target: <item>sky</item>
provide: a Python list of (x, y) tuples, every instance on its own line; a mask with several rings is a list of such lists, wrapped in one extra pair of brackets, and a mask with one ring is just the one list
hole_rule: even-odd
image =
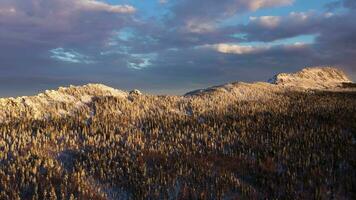
[(192, 90), (235, 81), (266, 81), (276, 73), (297, 71), (307, 66), (336, 66), (348, 73), (351, 79), (356, 80), (356, 0), (163, 0), (5, 0), (0, 0), (0, 97), (31, 95), (47, 89), (55, 89), (60, 86), (81, 85), (88, 83), (102, 83), (115, 88), (126, 90), (138, 89), (146, 93), (159, 94), (183, 94)]

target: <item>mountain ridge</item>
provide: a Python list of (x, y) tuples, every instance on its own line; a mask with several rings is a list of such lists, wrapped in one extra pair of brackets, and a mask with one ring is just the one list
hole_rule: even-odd
[(340, 83), (350, 83), (352, 82), (342, 70), (332, 67), (308, 67), (294, 73), (280, 73), (276, 75), (271, 79), (268, 82), (279, 85), (287, 86), (291, 86), (304, 88), (325, 89), (330, 88), (334, 88), (340, 86)]
[[(295, 73), (281, 73), (276, 75), (268, 82), (257, 82), (253, 83), (235, 82), (193, 91), (189, 92), (183, 96), (177, 96), (177, 98), (187, 99), (194, 98), (201, 98), (206, 101), (212, 98), (218, 99), (220, 95), (227, 95), (233, 98), (243, 101), (262, 101), (277, 97), (281, 93), (291, 90), (305, 91), (306, 90), (322, 90), (326, 89), (337, 90), (341, 90), (344, 83), (353, 83), (347, 77), (345, 73), (338, 69), (330, 67), (309, 67)], [(140, 91), (136, 90), (127, 92), (109, 87), (102, 84), (89, 84), (81, 86), (77, 86), (61, 87), (56, 90), (48, 90), (35, 96), (25, 96), (14, 98), (0, 98), (0, 122), (4, 122), (9, 121), (14, 118), (21, 119), (21, 118), (44, 119), (50, 117), (63, 117), (68, 115), (72, 115), (75, 111), (82, 109), (89, 110), (89, 107), (94, 97), (106, 97), (110, 96), (124, 99), (130, 102), (136, 95), (142, 95)]]
[(332, 67), (308, 67), (294, 73), (279, 73), (277, 74), (266, 82), (258, 82), (250, 83), (240, 82), (236, 82), (215, 86), (204, 89), (200, 89), (189, 92), (184, 95), (186, 96), (203, 95), (209, 93), (223, 92), (227, 92), (231, 91), (235, 88), (230, 86), (237, 86), (241, 88), (241, 86), (248, 86), (252, 87), (257, 86), (263, 86), (267, 89), (273, 90), (278, 89), (294, 89), (298, 90), (323, 89), (334, 89), (343, 87), (343, 83), (353, 83), (342, 70)]

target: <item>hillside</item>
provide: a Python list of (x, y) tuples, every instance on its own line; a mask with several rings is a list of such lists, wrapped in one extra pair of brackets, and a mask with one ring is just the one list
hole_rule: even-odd
[(353, 199), (355, 192), (353, 187), (356, 183), (355, 157), (356, 131), (356, 91), (351, 82), (341, 76), (332, 80), (335, 86), (306, 88), (299, 85), (292, 86), (276, 83), (233, 83), (192, 92), (184, 96), (159, 96), (141, 94), (137, 89), (128, 93), (98, 84), (64, 88), (53, 91), (47, 91), (37, 96), (1, 99), (0, 113), (3, 118), (0, 128), (0, 199), (101, 199), (290, 199)]
[(70, 115), (80, 108), (82, 109), (88, 106), (94, 98), (109, 96), (125, 98), (129, 95), (127, 93), (101, 84), (89, 84), (82, 86), (71, 86), (67, 88), (62, 87), (57, 90), (48, 90), (35, 96), (26, 97), (26, 96), (15, 98), (4, 98), (0, 99), (0, 121), (8, 121), (12, 119), (30, 118), (35, 119), (43, 119), (47, 117), (58, 117)]
[[(16, 119), (26, 118), (39, 119), (68, 116), (73, 114), (78, 110), (89, 110), (89, 106), (93, 98), (98, 98), (108, 96), (118, 97), (126, 99), (130, 96), (128, 92), (121, 91), (101, 84), (89, 84), (82, 86), (71, 86), (67, 88), (62, 87), (57, 90), (49, 90), (35, 96), (12, 98), (4, 98), (0, 99), (0, 122), (7, 122)], [(352, 83), (343, 72), (339, 69), (327, 67), (327, 68), (316, 67), (314, 68), (306, 68), (299, 72), (292, 74), (281, 73), (272, 78), (269, 83), (263, 82), (251, 83), (237, 82), (219, 86), (210, 87), (210, 88), (193, 91), (186, 94), (180, 99), (188, 98), (194, 96), (217, 98), (222, 94), (241, 100), (265, 100), (276, 97), (284, 92), (292, 90), (318, 89), (341, 90), (344, 83)]]

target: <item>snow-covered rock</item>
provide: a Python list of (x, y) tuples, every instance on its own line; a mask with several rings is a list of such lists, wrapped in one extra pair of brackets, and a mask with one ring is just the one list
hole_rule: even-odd
[(141, 91), (140, 91), (136, 89), (133, 90), (128, 93), (131, 95), (142, 95)]
[(30, 117), (33, 119), (42, 119), (51, 116), (63, 116), (72, 114), (75, 111), (87, 107), (94, 97), (112, 96), (125, 98), (129, 95), (125, 92), (100, 84), (89, 84), (82, 86), (61, 87), (57, 90), (48, 90), (35, 96), (26, 96), (15, 98), (4, 98), (0, 99), (0, 123), (12, 118)]
[(351, 81), (342, 70), (336, 68), (328, 67), (312, 67), (310, 68), (305, 68), (299, 72), (293, 73), (287, 74), (289, 73), (282, 73), (278, 74), (268, 81), (271, 83), (277, 85), (297, 87), (308, 89), (328, 89), (337, 87), (342, 85), (342, 83), (350, 83)]

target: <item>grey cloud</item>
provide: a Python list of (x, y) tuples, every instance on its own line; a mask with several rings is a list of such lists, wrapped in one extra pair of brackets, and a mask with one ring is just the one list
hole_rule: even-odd
[(193, 1), (189, 0), (183, 0), (173, 6), (172, 11), (172, 17), (170, 21), (168, 21), (169, 24), (175, 26), (183, 31), (191, 32), (196, 33), (202, 33), (214, 31), (216, 28), (216, 23), (221, 20), (225, 19), (240, 13), (244, 13), (248, 11), (254, 11), (263, 8), (291, 5), (293, 2), (293, 0), (219, 0), (218, 2), (215, 0), (197, 0)]
[(172, 49), (189, 48), (202, 45), (209, 44), (235, 42), (243, 42), (244, 40), (239, 38), (231, 37), (236, 31), (236, 27), (228, 27), (217, 29), (213, 31), (205, 33), (195, 33), (178, 30), (169, 28), (167, 24), (158, 23), (150, 21), (131, 24), (131, 28), (134, 36), (124, 41), (117, 37), (112, 39), (114, 45), (110, 47), (111, 49), (116, 48), (119, 52), (124, 48), (132, 53), (139, 54), (157, 52)]
[(53, 58), (61, 61), (74, 63), (78, 63), (91, 64), (95, 62), (88, 56), (82, 54), (70, 49), (68, 50), (61, 48), (56, 48), (49, 51), (52, 53), (51, 58)]
[(338, 0), (331, 2), (327, 4), (326, 3), (326, 8), (330, 10), (334, 10), (341, 7), (352, 9), (356, 9), (356, 1), (354, 0)]
[(254, 0), (250, 1), (242, 0), (224, 0), (217, 2), (214, 0), (203, 0), (192, 1), (185, 0), (177, 1), (170, 9), (170, 13), (163, 22), (151, 21), (137, 21), (131, 25), (135, 36), (129, 40), (123, 41), (116, 37), (117, 45), (121, 49), (123, 45), (129, 47), (130, 53), (140, 54), (145, 53), (150, 53), (175, 48), (188, 48), (201, 45), (208, 44), (232, 42), (241, 42), (241, 39), (230, 36), (237, 31), (235, 27), (229, 27), (219, 28), (215, 25), (220, 21), (238, 14), (263, 8), (282, 6), (291, 4), (294, 0)]
[[(259, 41), (268, 42), (277, 40), (286, 39), (298, 36), (312, 34), (317, 36), (313, 47), (320, 53), (321, 57), (333, 63), (347, 63), (349, 69), (354, 68), (352, 58), (354, 54), (354, 45), (356, 40), (354, 36), (356, 31), (355, 28), (355, 13), (351, 10), (348, 11), (334, 14), (329, 12), (324, 13), (314, 12), (291, 13), (287, 16), (273, 16), (251, 17), (250, 22), (246, 25), (241, 25), (235, 28), (235, 32), (239, 34), (244, 33), (244, 37), (241, 38), (248, 42)], [(353, 7), (351, 1), (344, 0), (335, 2)]]
[(356, 1), (352, 0), (343, 0), (344, 6), (348, 8), (355, 9), (356, 9)]
[(130, 47), (132, 53), (149, 53), (174, 48), (187, 48), (207, 44), (211, 44), (225, 42), (240, 42), (243, 40), (230, 35), (239, 30), (235, 27), (218, 27), (217, 24), (223, 20), (239, 14), (264, 8), (283, 6), (292, 4), (294, 0), (254, 0), (250, 1), (242, 0), (224, 0), (217, 2), (214, 0), (200, 0), (192, 1), (184, 0), (178, 1), (170, 7), (170, 13), (163, 22), (158, 23), (155, 21), (139, 21), (138, 23), (132, 24), (133, 28), (137, 31), (132, 41), (120, 41), (118, 46), (126, 45)]
[(246, 34), (245, 39), (248, 41), (262, 41), (267, 42), (276, 40), (289, 38), (301, 35), (310, 34), (318, 34), (322, 25), (329, 19), (334, 16), (330, 13), (319, 14), (314, 12), (300, 13), (296, 13), (294, 12), (285, 17), (279, 16), (273, 16), (251, 17), (250, 21), (247, 25), (243, 25), (239, 27), (239, 31)]
[(161, 4), (165, 4), (169, 1), (167, 0), (159, 0), (157, 1)]
[[(304, 44), (265, 46), (259, 46), (248, 48), (242, 48), (237, 43), (234, 47), (234, 42), (223, 42), (228, 40), (221, 34), (224, 30), (221, 30), (219, 39), (223, 43), (232, 44), (231, 48), (220, 49), (220, 52), (213, 48), (196, 48), (187, 46), (172, 50), (164, 50), (160, 52), (156, 62), (154, 62), (152, 68), (148, 68), (145, 72), (149, 77), (155, 77), (158, 79), (164, 77), (172, 77), (171, 82), (186, 83), (185, 87), (191, 87), (198, 88), (199, 86), (216, 84), (238, 80), (250, 81), (257, 80), (266, 80), (275, 73), (284, 71), (287, 72), (298, 70), (305, 66), (326, 65), (335, 65), (342, 68), (351, 74), (351, 78), (356, 79), (356, 61), (352, 58), (356, 57), (355, 45), (356, 43), (355, 14), (351, 12), (331, 15), (330, 13), (320, 14), (311, 12), (309, 13), (293, 13), (286, 17), (264, 18), (266, 19), (256, 18), (254, 24), (258, 29), (248, 29), (247, 37), (253, 41), (270, 41), (302, 35), (309, 34), (319, 34), (315, 42), (311, 44)], [(205, 41), (212, 47), (216, 47), (217, 41), (213, 39)], [(204, 33), (200, 38), (209, 34)], [(226, 32), (231, 34), (231, 31)]]
[(101, 11), (113, 13), (132, 13), (136, 11), (136, 10), (133, 6), (127, 5), (110, 5), (106, 3), (100, 1), (94, 0), (75, 0), (77, 1), (72, 1), (72, 5), (78, 8), (79, 9), (93, 11)]
[[(345, 13), (336, 14), (324, 13), (326, 14), (309, 13), (293, 13), (286, 17), (265, 17), (253, 18), (250, 23), (240, 29), (246, 34), (246, 41), (271, 41), (293, 37), (308, 34), (317, 34), (316, 41), (311, 46), (317, 54), (312, 58), (322, 64), (338, 65), (342, 67), (353, 74), (355, 74), (356, 62), (353, 58), (356, 56), (355, 46), (356, 42), (356, 23), (355, 21), (356, 15), (352, 10)], [(306, 55), (307, 57), (311, 57), (310, 55)]]
[[(134, 8), (126, 5), (110, 5), (99, 1), (89, 0), (80, 0), (76, 1), (66, 0), (54, 0), (50, 1), (44, 0), (30, 0), (26, 1), (18, 0), (4, 0), (0, 2), (0, 48), (7, 49), (5, 58), (11, 58), (15, 56), (21, 56), (18, 51), (22, 49), (32, 48), (27, 54), (32, 54), (27, 58), (42, 58), (49, 50), (61, 47), (72, 48), (80, 47), (82, 51), (90, 51), (104, 45), (105, 42), (111, 34), (113, 30), (122, 28), (130, 19), (130, 13), (134, 12)], [(24, 62), (31, 60), (21, 60)], [(10, 53), (16, 53), (11, 56)]]

